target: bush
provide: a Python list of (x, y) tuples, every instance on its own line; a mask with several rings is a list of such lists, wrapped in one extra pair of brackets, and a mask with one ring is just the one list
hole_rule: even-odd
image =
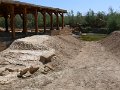
[(89, 33), (93, 30), (92, 29), (91, 27), (87, 27), (82, 29), (82, 33)]
[(108, 33), (108, 29), (106, 28), (94, 28), (93, 30), (92, 28), (92, 33), (96, 33), (103, 34), (107, 34)]
[(116, 30), (118, 30), (117, 22), (114, 20), (110, 20), (112, 21), (109, 21), (107, 26), (108, 30), (108, 33), (110, 33)]

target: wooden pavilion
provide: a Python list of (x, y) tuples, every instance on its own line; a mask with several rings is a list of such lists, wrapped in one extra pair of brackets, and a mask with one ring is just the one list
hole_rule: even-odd
[(53, 30), (53, 14), (55, 14), (56, 18), (56, 24), (57, 22), (56, 26), (58, 31), (59, 29), (59, 16), (63, 17), (62, 18), (62, 28), (64, 28), (64, 13), (68, 12), (67, 11), (62, 9), (49, 7), (36, 5), (31, 4), (23, 2), (17, 1), (9, 1), (4, 0), (0, 1), (0, 17), (4, 17), (5, 19), (5, 23), (6, 31), (8, 31), (8, 18), (10, 18), (10, 26), (12, 34), (12, 38), (15, 38), (15, 21), (14, 19), (17, 14), (19, 14), (21, 17), (23, 21), (23, 33), (26, 34), (27, 34), (27, 14), (32, 14), (34, 15), (35, 25), (35, 32), (37, 35), (38, 31), (38, 12), (39, 12), (43, 15), (44, 31), (45, 33), (46, 31), (46, 14), (47, 12), (50, 16), (50, 30)]

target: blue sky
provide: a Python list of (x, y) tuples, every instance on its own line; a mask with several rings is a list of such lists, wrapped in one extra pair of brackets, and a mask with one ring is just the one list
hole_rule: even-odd
[(111, 7), (115, 10), (120, 11), (120, 0), (18, 0), (21, 1), (31, 3), (39, 5), (48, 6), (52, 7), (65, 9), (69, 11), (73, 10), (75, 14), (78, 10), (79, 11), (84, 14), (90, 9), (94, 10), (96, 12), (101, 11), (105, 11), (106, 13), (108, 12), (108, 8)]

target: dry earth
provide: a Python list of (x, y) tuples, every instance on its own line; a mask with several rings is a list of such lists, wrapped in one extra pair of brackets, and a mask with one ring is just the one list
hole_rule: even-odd
[[(40, 57), (40, 55), (47, 54), (51, 53), (56, 55), (56, 58), (49, 62), (53, 67), (55, 71), (51, 71), (46, 74), (41, 73), (41, 69), (40, 69), (30, 77), (22, 78), (18, 78), (17, 75), (18, 72), (5, 72), (5, 76), (0, 76), (0, 90), (120, 90), (120, 59), (119, 54), (118, 54), (120, 50), (118, 46), (120, 45), (119, 38), (120, 34), (119, 32), (115, 32), (105, 39), (101, 41), (95, 42), (89, 42), (81, 41), (69, 35), (63, 36), (65, 35), (51, 36), (35, 36), (29, 37), (22, 39), (17, 40), (7, 49), (0, 53), (0, 61), (1, 65), (0, 66), (0, 70), (4, 70), (6, 67), (13, 68), (22, 68), (20, 69), (27, 67), (31, 65), (37, 65), (41, 68), (43, 68), (44, 64), (39, 61)], [(109, 44), (114, 43), (112, 46)], [(115, 39), (116, 38), (115, 42), (113, 39)], [(117, 54), (115, 54), (115, 52), (117, 52)], [(109, 48), (114, 47), (111, 49)]]

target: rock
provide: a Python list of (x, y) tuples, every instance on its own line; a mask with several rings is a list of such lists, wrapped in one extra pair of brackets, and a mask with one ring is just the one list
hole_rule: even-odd
[(7, 61), (4, 61), (0, 63), (0, 65), (7, 65), (11, 64)]
[(46, 64), (44, 67), (44, 68), (48, 68), (53, 71), (54, 69), (52, 65), (50, 64)]
[(3, 76), (9, 75), (11, 73), (8, 71), (2, 71), (1, 74)]
[(0, 72), (0, 76), (4, 76), (3, 72)]
[(19, 74), (16, 76), (20, 78), (24, 76), (22, 75), (24, 75), (29, 71), (30, 74), (34, 74), (39, 68), (40, 67), (35, 67), (31, 66), (31, 67), (21, 70)]
[(44, 71), (43, 71), (40, 73), (46, 74), (50, 71), (52, 70), (53, 71), (54, 70), (51, 64), (46, 64), (44, 67)]
[(9, 68), (5, 68), (5, 71), (14, 72), (19, 72), (19, 69), (15, 69), (15, 70)]
[(40, 61), (44, 64), (46, 64), (52, 61), (50, 60), (55, 56), (57, 55), (53, 54), (49, 56), (45, 55), (47, 56), (40, 56)]
[(40, 67), (35, 67), (31, 66), (29, 69), (30, 74), (34, 74), (39, 68)]
[(24, 76), (22, 75), (25, 75), (29, 70), (29, 68), (27, 68), (25, 69), (20, 71), (20, 73), (16, 76), (20, 78)]
[(14, 70), (9, 68), (5, 68), (5, 71), (14, 72)]
[(43, 74), (47, 74), (49, 72), (44, 71), (40, 72)]

